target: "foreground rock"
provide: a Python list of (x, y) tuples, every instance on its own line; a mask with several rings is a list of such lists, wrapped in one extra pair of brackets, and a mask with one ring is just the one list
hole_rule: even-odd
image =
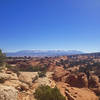
[(69, 100), (99, 100), (99, 98), (95, 95), (96, 94), (87, 88), (80, 88), (82, 89), (78, 88), (67, 87), (65, 93), (68, 99)]
[(97, 96), (96, 96), (94, 92), (93, 92), (87, 88), (81, 88), (71, 87), (67, 84), (62, 82), (58, 82), (60, 83), (57, 83), (57, 86), (60, 90), (63, 95), (66, 96), (66, 100), (99, 100)]
[(33, 83), (38, 75), (38, 73), (36, 72), (20, 72), (19, 79), (20, 81), (29, 85), (32, 86)]
[[(38, 72), (20, 72), (18, 76), (15, 72), (5, 72), (0, 73), (0, 77), (2, 81), (3, 80), (0, 84), (0, 100), (35, 100), (33, 95), (37, 87), (41, 85), (47, 85), (53, 88), (56, 86), (60, 89), (60, 91), (66, 98), (66, 100), (98, 100), (98, 97), (93, 93), (95, 92), (96, 94), (100, 94), (100, 88), (96, 88), (99, 87), (99, 83), (98, 85), (99, 80), (96, 76), (92, 76), (89, 81), (91, 84), (91, 86), (89, 86), (93, 89), (89, 90), (88, 87), (88, 82), (87, 77), (84, 73), (80, 73), (76, 75), (77, 74), (72, 74), (67, 71), (64, 70), (64, 68), (58, 67), (53, 71), (55, 72), (48, 72), (46, 73), (46, 77), (38, 77)], [(94, 92), (90, 91), (93, 90)], [(53, 80), (54, 78), (55, 80)], [(56, 82), (54, 81), (56, 80)]]
[(14, 88), (10, 86), (9, 87), (7, 86), (0, 85), (0, 100), (18, 100), (18, 91)]
[(34, 94), (22, 93), (24, 92), (21, 93), (18, 95), (19, 99), (17, 100), (36, 100), (33, 95)]
[(0, 74), (0, 83), (3, 83), (10, 78), (9, 74), (1, 73)]

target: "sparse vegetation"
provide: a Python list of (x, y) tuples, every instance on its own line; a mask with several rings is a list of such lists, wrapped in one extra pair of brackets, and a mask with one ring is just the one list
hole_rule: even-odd
[(45, 67), (39, 66), (33, 66), (32, 69), (32, 71), (36, 72), (41, 71), (45, 71), (47, 69)]
[[(25, 57), (8, 57), (6, 61), (6, 67), (13, 72), (17, 74), (18, 78), (20, 74), (20, 70), (22, 72), (38, 72), (38, 75), (34, 78), (32, 79), (32, 83), (37, 82), (36, 80), (40, 77), (41, 79), (45, 79), (46, 78), (41, 78), (46, 76), (46, 72), (51, 71), (49, 72), (55, 71), (56, 68), (62, 67), (65, 71), (65, 72), (60, 70), (55, 74), (58, 75), (55, 79), (53, 75), (53, 79), (57, 80), (58, 81), (62, 81), (66, 83), (68, 83), (68, 81), (71, 85), (72, 86), (80, 88), (85, 87), (87, 87), (95, 92), (97, 96), (100, 96), (100, 55), (96, 56), (82, 55), (76, 55), (74, 56), (67, 56), (67, 59), (66, 59), (62, 57), (47, 57), (43, 58)], [(63, 96), (62, 96), (57, 88), (53, 88), (53, 89), (47, 86), (42, 86), (37, 89), (36, 88), (35, 96), (37, 100), (65, 100)], [(70, 77), (71, 81), (68, 79), (68, 76), (66, 79), (66, 75), (69, 74), (71, 78)], [(3, 82), (6, 80), (1, 79), (1, 82)], [(91, 76), (95, 76), (94, 75), (98, 77), (99, 78), (93, 77)], [(60, 73), (60, 76), (57, 74)], [(23, 90), (23, 87), (20, 88)], [(72, 75), (76, 75), (75, 77)], [(72, 82), (72, 80), (73, 80), (75, 81)], [(64, 72), (65, 74), (65, 75), (63, 74)]]

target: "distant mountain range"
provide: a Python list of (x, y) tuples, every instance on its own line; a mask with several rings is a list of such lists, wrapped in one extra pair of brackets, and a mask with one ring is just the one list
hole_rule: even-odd
[(6, 53), (7, 56), (16, 57), (23, 56), (27, 56), (38, 57), (51, 56), (57, 56), (70, 55), (83, 54), (85, 54), (83, 52), (74, 50), (70, 50), (66, 51), (62, 50), (24, 50), (22, 51), (14, 52), (10, 52)]

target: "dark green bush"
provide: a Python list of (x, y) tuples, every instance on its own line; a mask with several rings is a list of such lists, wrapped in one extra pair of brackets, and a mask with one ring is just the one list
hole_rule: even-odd
[(16, 66), (11, 66), (10, 64), (6, 64), (6, 68), (11, 69), (15, 67)]
[(47, 67), (45, 65), (44, 67), (40, 66), (33, 66), (32, 69), (32, 71), (36, 72), (39, 71), (46, 71), (47, 69)]
[(66, 100), (64, 96), (62, 95), (57, 87), (53, 88), (51, 88), (48, 86), (43, 85), (39, 87), (38, 87), (35, 92), (34, 94), (36, 99), (39, 100)]
[[(45, 72), (47, 69), (46, 67), (42, 67), (42, 66), (30, 66), (31, 65), (23, 66), (23, 69), (22, 66), (21, 67), (20, 69), (22, 71), (38, 72), (38, 71), (42, 71), (43, 72), (44, 71)], [(26, 69), (24, 67), (26, 67)], [(22, 69), (21, 69), (22, 68)]]
[(4, 63), (6, 58), (6, 55), (2, 53), (2, 50), (0, 50), (0, 67), (3, 66)]

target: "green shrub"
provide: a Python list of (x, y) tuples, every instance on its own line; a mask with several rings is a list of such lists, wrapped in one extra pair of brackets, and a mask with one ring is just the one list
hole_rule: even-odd
[(43, 85), (39, 87), (38, 87), (35, 92), (34, 94), (36, 99), (39, 100), (66, 100), (64, 96), (62, 95), (57, 87), (53, 88), (51, 88), (48, 86)]
[(11, 69), (15, 67), (10, 65), (11, 64), (6, 64), (6, 68)]

